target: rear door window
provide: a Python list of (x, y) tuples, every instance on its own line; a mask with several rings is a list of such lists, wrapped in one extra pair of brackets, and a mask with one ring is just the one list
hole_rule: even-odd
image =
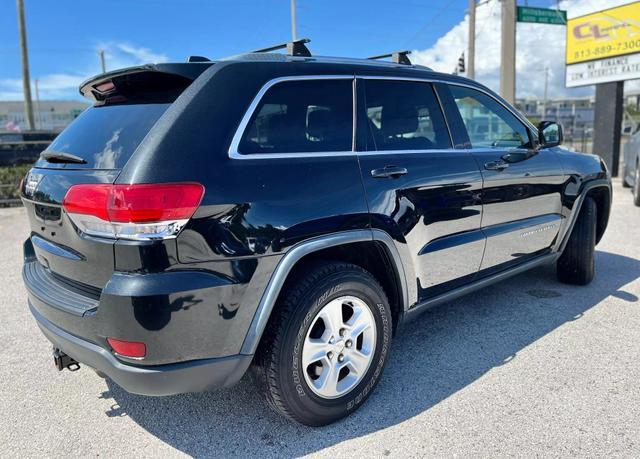
[(353, 110), (352, 79), (314, 80), (288, 81), (276, 84), (267, 91), (253, 113), (238, 147), (238, 152), (242, 154), (341, 152), (352, 150), (353, 123)]
[(156, 122), (171, 104), (167, 103), (149, 103), (147, 104), (127, 104), (96, 106), (88, 108), (75, 119), (50, 145), (45, 151), (68, 153), (82, 158), (87, 164), (65, 164), (53, 163), (43, 160), (38, 160), (36, 167), (56, 167), (106, 169), (121, 169)]
[(430, 83), (424, 82), (365, 79), (366, 105), (366, 113), (370, 136), (374, 147), (368, 149), (381, 151), (400, 150), (423, 150), (446, 149), (451, 147), (449, 133), (442, 113), (434, 91)]

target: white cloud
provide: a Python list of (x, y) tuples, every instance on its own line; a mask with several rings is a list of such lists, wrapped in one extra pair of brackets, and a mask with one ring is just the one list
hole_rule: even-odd
[[(41, 99), (67, 99), (78, 94), (78, 87), (87, 77), (87, 75), (57, 74), (50, 74), (42, 77), (38, 78), (38, 82), (39, 94)], [(23, 100), (22, 79), (0, 79), (0, 100)], [(35, 100), (35, 79), (32, 78), (32, 96)]]
[(165, 62), (169, 59), (166, 55), (154, 52), (148, 48), (138, 47), (129, 43), (109, 42), (102, 42), (96, 47), (96, 51), (100, 50), (104, 50), (107, 70), (111, 70), (121, 68), (150, 63), (158, 63)]
[(0, 101), (7, 100), (23, 100), (22, 84), (22, 80), (16, 79), (0, 79)]
[[(82, 70), (75, 73), (57, 73), (45, 75), (38, 78), (40, 99), (45, 100), (79, 98), (78, 88), (81, 83), (88, 78), (100, 72), (97, 54), (91, 62), (79, 63), (78, 65)], [(138, 47), (129, 43), (109, 42), (104, 42), (97, 45), (95, 51), (104, 50), (107, 70), (111, 70), (149, 63), (167, 62), (168, 57), (163, 54), (156, 53), (148, 48)], [(22, 79), (8, 78), (10, 79), (0, 79), (0, 100), (23, 100)], [(35, 100), (35, 79), (32, 74), (32, 96)]]
[[(593, 93), (593, 87), (587, 87), (568, 89), (564, 87), (565, 27), (556, 25), (549, 25), (518, 23), (516, 42), (516, 93), (518, 97), (529, 96), (542, 96), (544, 91), (544, 68), (549, 66), (549, 97), (576, 96), (589, 95)], [(501, 6), (499, 0), (489, 0), (489, 2), (478, 7), (476, 11), (476, 40), (475, 79), (497, 91), (499, 87), (501, 29)], [(468, 16), (444, 35), (429, 49), (414, 52), (411, 57), (414, 62), (431, 67), (435, 70), (448, 73), (452, 72), (461, 53), (467, 49)], [(627, 3), (629, 0), (565, 0), (560, 3), (560, 8), (568, 11), (568, 17), (573, 17)]]

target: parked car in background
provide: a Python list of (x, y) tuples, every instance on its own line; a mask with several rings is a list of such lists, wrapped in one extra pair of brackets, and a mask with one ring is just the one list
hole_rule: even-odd
[(556, 262), (559, 281), (587, 285), (594, 277), (594, 249), (607, 227), (611, 198), (610, 177), (600, 157), (563, 150), (561, 126), (549, 121), (535, 127), (495, 93), (473, 80), (435, 72), (399, 58), (396, 62), (314, 57), (293, 45), (294, 55), (250, 53), (225, 60), (142, 66), (99, 75), (83, 84), (80, 92), (94, 102), (43, 153), (24, 181), (22, 194), (32, 230), (24, 244), (24, 276), (32, 314), (54, 348), (54, 361), (59, 369), (88, 365), (129, 391), (152, 396), (205, 390), (235, 384), (251, 366), (271, 407), (304, 425), (324, 425), (346, 416), (364, 403), (379, 381), (401, 324), (431, 307), (543, 264)]
[(622, 185), (626, 188), (631, 188), (633, 195), (634, 204), (640, 207), (640, 128), (632, 135), (624, 146), (623, 155), (623, 160), (624, 164), (622, 176)]

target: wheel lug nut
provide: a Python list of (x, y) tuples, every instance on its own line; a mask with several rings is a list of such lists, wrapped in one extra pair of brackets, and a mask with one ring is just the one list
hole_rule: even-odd
[(352, 344), (352, 340), (348, 339), (350, 340), (347, 340), (345, 344), (347, 348), (351, 348)]
[(334, 358), (333, 357), (333, 351), (332, 353), (331, 351), (327, 353), (327, 357), (330, 359)]
[(344, 361), (344, 357), (343, 354), (339, 354), (338, 358), (338, 362), (340, 362), (340, 363)]
[(346, 333), (346, 329), (342, 328), (343, 329), (340, 329), (339, 333), (342, 338)]

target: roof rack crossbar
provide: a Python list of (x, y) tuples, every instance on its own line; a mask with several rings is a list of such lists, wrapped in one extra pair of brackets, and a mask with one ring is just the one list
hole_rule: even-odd
[(311, 57), (311, 53), (305, 44), (310, 42), (310, 39), (306, 38), (302, 38), (288, 42), (279, 44), (264, 48), (258, 49), (251, 52), (254, 53), (265, 53), (277, 50), (286, 48), (288, 55), (294, 56), (298, 56)]
[(400, 64), (408, 65), (412, 65), (412, 63), (408, 56), (412, 52), (409, 50), (401, 50), (403, 51), (398, 51), (387, 54), (380, 55), (368, 57), (367, 59), (375, 60), (382, 59), (391, 58), (392, 62)]

